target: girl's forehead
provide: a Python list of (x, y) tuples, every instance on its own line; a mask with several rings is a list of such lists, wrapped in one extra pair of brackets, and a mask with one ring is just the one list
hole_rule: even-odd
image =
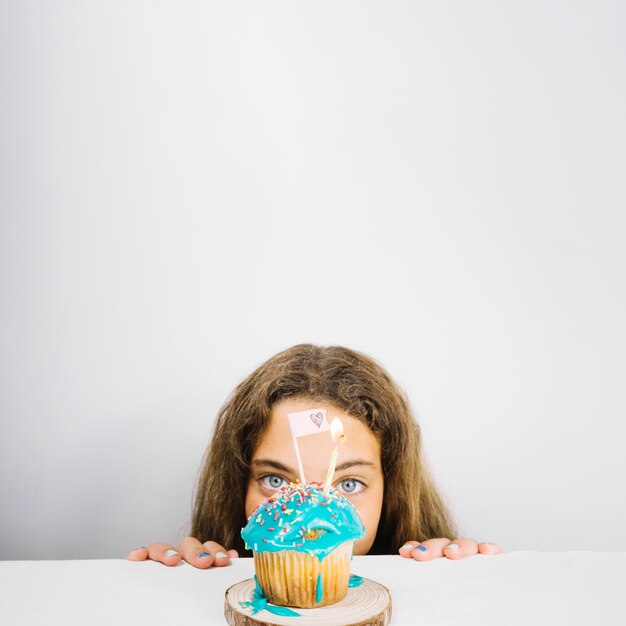
[[(292, 437), (287, 414), (321, 408), (326, 409), (326, 417), (330, 423), (335, 416), (340, 419), (347, 436), (344, 443), (338, 446), (339, 457), (345, 457), (351, 455), (365, 458), (369, 461), (380, 463), (380, 446), (377, 438), (365, 423), (330, 405), (307, 399), (288, 399), (277, 403), (272, 409), (269, 425), (262, 434), (253, 457), (260, 458), (270, 454), (275, 457), (280, 457), (291, 460), (294, 455)], [(307, 453), (307, 457), (315, 456), (327, 463), (334, 446), (330, 433), (327, 431), (298, 438), (298, 445), (303, 456)]]

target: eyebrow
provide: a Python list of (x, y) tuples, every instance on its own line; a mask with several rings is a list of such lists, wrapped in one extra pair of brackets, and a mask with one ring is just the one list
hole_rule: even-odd
[(268, 466), (288, 474), (296, 474), (295, 470), (277, 461), (270, 459), (257, 459), (253, 460), (251, 464), (255, 466)]
[(353, 459), (355, 460), (350, 460), (340, 464), (336, 466), (335, 471), (338, 472), (357, 466), (363, 466), (375, 469), (376, 467), (375, 463), (362, 459)]
[[(270, 459), (255, 459), (251, 464), (255, 466), (264, 466), (271, 467), (282, 472), (293, 475), (296, 474), (295, 470), (277, 461)], [(336, 466), (335, 472), (339, 472), (357, 466), (364, 466), (372, 469), (376, 469), (376, 465), (373, 462), (362, 459), (356, 459), (352, 460), (349, 460)]]

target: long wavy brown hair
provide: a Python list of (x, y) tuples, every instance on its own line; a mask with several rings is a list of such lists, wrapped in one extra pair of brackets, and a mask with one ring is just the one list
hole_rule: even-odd
[(239, 532), (246, 522), (244, 505), (252, 457), (258, 442), (269, 422), (272, 406), (284, 398), (303, 398), (329, 403), (365, 423), (379, 439), (385, 487), (380, 522), (370, 554), (393, 554), (406, 541), (442, 537), (454, 538), (455, 532), (450, 516), (425, 467), (421, 446), (420, 428), (413, 417), (406, 397), (382, 366), (365, 354), (340, 346), (323, 347), (309, 344), (300, 344), (283, 351), (269, 359), (238, 385), (219, 412), (210, 444), (205, 454), (196, 487), (191, 534), (202, 541), (214, 540), (228, 549), (236, 548), (241, 556), (248, 555)]

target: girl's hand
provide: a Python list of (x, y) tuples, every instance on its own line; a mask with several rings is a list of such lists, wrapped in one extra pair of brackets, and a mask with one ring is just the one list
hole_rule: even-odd
[(161, 542), (152, 543), (147, 547), (138, 548), (129, 552), (125, 558), (132, 561), (142, 561), (148, 559), (162, 563), (168, 566), (175, 566), (183, 560), (197, 568), (206, 569), (212, 566), (222, 567), (230, 564), (230, 559), (239, 557), (236, 550), (226, 550), (220, 545), (212, 541), (201, 542), (193, 537), (185, 537), (176, 548), (169, 544)]
[(418, 561), (427, 561), (434, 558), (443, 557), (453, 560), (477, 554), (494, 555), (500, 553), (501, 549), (499, 545), (491, 543), (479, 543), (470, 539), (457, 539), (453, 542), (446, 538), (435, 538), (423, 542), (415, 541), (406, 542), (399, 550), (399, 554), (405, 558), (412, 558)]

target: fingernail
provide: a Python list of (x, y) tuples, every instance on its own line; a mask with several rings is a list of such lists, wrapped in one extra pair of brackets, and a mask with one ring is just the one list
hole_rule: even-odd
[(400, 548), (401, 550), (408, 549), (412, 549), (415, 547), (414, 544), (410, 543), (407, 543)]
[(215, 556), (217, 557), (215, 558), (221, 558), (228, 557), (228, 556), (225, 552), (221, 551), (218, 551)]
[(211, 556), (212, 555), (208, 552), (205, 551), (201, 553), (198, 556), (201, 558), (209, 556)]
[(450, 549), (455, 551), (458, 550), (459, 550), (460, 546), (457, 544), (453, 543), (446, 546), (446, 549)]
[(427, 551), (427, 547), (423, 545), (420, 545), (415, 548), (423, 552)]
[(166, 557), (171, 557), (175, 555), (179, 555), (179, 554), (176, 550), (172, 549), (168, 550), (165, 552)]

